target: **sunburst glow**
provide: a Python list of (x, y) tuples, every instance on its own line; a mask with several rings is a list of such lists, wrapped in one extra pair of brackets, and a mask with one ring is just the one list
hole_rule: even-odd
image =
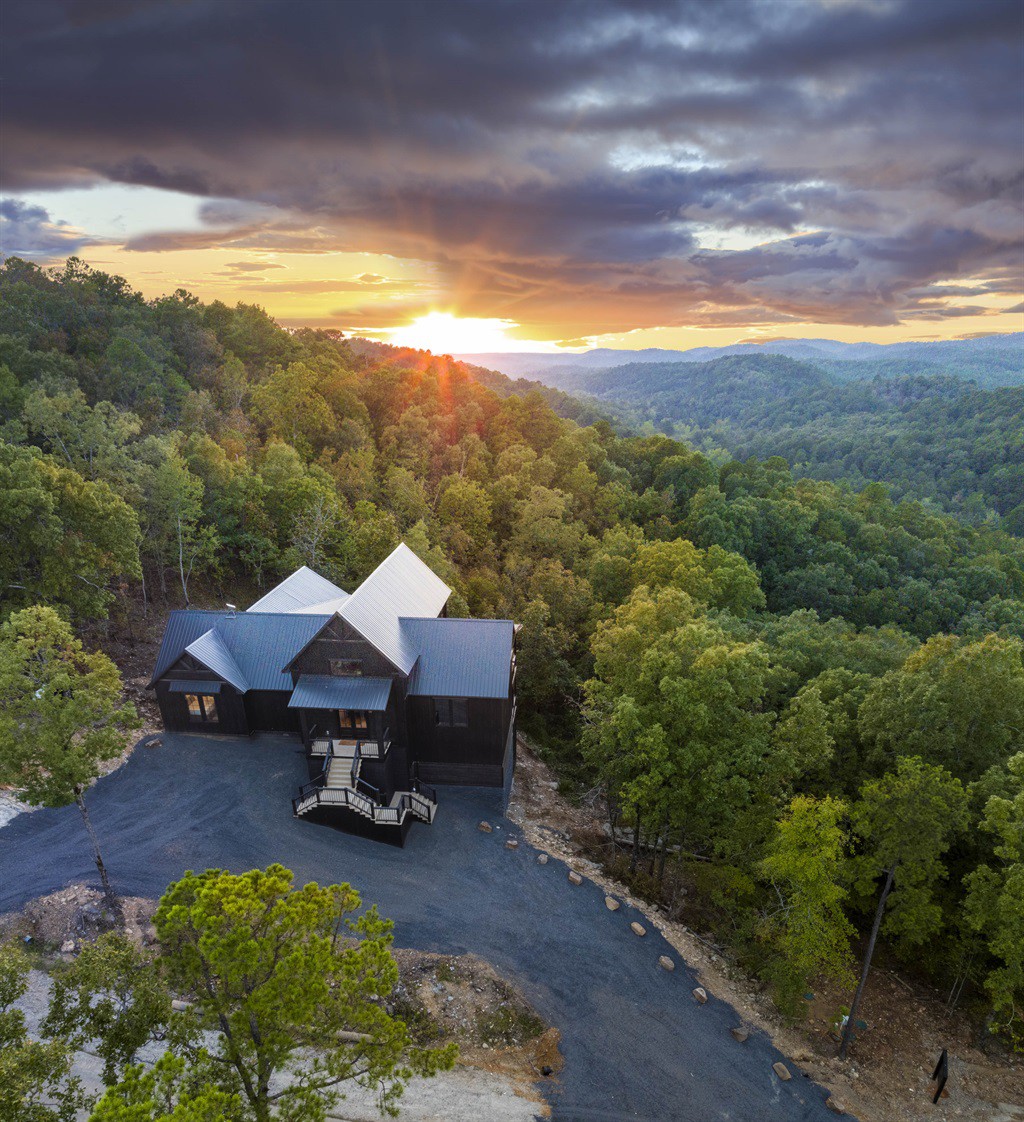
[(519, 326), (516, 322), (504, 319), (460, 317), (448, 312), (432, 311), (407, 325), (388, 331), (388, 341), (393, 345), (429, 350), (436, 354), (458, 354), (527, 349), (522, 341), (510, 338), (507, 332)]

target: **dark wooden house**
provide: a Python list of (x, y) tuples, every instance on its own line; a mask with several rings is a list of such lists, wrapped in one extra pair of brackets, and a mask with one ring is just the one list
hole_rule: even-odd
[(152, 680), (166, 729), (245, 735), (261, 731), (290, 732), (300, 735), (308, 756), (310, 781), (293, 797), (293, 813), (401, 844), (412, 820), (432, 821), (438, 804), (433, 784), (463, 784), (501, 787), (510, 782), (515, 758), (515, 627), (510, 620), (448, 619), (444, 612), (451, 590), (403, 543), (351, 595), (304, 566), (245, 611), (173, 611), (168, 622)]

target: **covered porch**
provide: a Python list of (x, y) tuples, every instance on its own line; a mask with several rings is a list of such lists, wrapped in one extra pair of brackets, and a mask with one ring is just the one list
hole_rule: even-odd
[(391, 746), (388, 708), (392, 684), (391, 679), (385, 678), (304, 675), (299, 677), (287, 706), (298, 712), (303, 741), (310, 756), (324, 757), (331, 751), (360, 756), (365, 759), (384, 760)]

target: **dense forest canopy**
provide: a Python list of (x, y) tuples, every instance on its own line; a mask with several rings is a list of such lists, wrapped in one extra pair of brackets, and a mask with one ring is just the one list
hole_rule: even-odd
[[(519, 621), (521, 719), (571, 786), (598, 786), (607, 796), (613, 831), (629, 831), (633, 874), (645, 860), (658, 884), (689, 884), (691, 901), (786, 998), (818, 970), (848, 976), (848, 925), (863, 926), (879, 882), (895, 878), (885, 933), (895, 952), (933, 974), (959, 970), (986, 999), (1000, 1028), (1019, 1033), (1024, 919), (1013, 907), (986, 911), (984, 900), (1012, 900), (1020, 859), (1003, 837), (1024, 807), (1024, 543), (986, 518), (974, 526), (916, 502), (896, 502), (886, 487), (799, 478), (779, 455), (720, 463), (667, 434), (622, 436), (578, 406), (578, 424), (559, 416), (540, 392), (519, 393), (449, 358), (347, 341), (332, 331), (283, 331), (259, 307), (201, 303), (184, 291), (147, 302), (124, 282), (74, 261), (51, 273), (12, 258), (0, 273), (0, 588), (3, 616), (31, 604), (50, 605), (94, 641), (146, 610), (243, 598), (304, 563), (348, 587), (361, 580), (402, 538), (455, 588), (452, 611)], [(769, 414), (799, 382), (809, 425), (831, 425), (813, 395), (868, 406), (881, 391), (874, 382), (840, 389), (821, 373), (784, 359), (768, 379), (732, 358), (720, 384), (707, 369), (691, 370), (694, 392), (708, 396), (707, 416)], [(792, 928), (793, 903), (809, 893), (801, 851), (808, 828), (834, 840), (820, 916), (830, 938)], [(890, 795), (915, 806), (952, 807), (927, 854), (886, 834), (873, 808)], [(995, 395), (974, 417), (970, 453), (1003, 463), (1012, 402)], [(1014, 477), (963, 466), (1011, 521)], [(957, 409), (963, 395), (953, 390), (920, 398), (920, 425)], [(827, 962), (808, 950), (819, 943), (836, 951)]]
[[(944, 368), (933, 361), (895, 358), (839, 361), (827, 357), (795, 358), (774, 354), (731, 354), (705, 362), (637, 362), (609, 368), (568, 367), (544, 372), (553, 406), (566, 416), (564, 391), (581, 394), (592, 409), (603, 409), (624, 428), (665, 432), (713, 454), (718, 450), (737, 459), (781, 455), (800, 473), (818, 479), (849, 483), (855, 490), (879, 481), (891, 486), (894, 496), (928, 501), (973, 523), (998, 520), (1007, 531), (1024, 536), (1024, 344), (1019, 348), (991, 348), (998, 357), (994, 373), (982, 378), (960, 358)], [(1016, 355), (1016, 368), (1010, 368), (1007, 354)]]

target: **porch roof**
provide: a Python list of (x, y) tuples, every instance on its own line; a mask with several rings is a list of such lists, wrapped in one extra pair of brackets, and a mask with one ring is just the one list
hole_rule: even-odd
[(366, 711), (382, 711), (386, 709), (392, 683), (391, 678), (359, 677), (339, 677), (316, 675), (301, 675), (288, 703), (288, 708), (317, 709), (344, 709)]
[(169, 691), (194, 694), (215, 694), (220, 692), (222, 683), (218, 681), (200, 680), (182, 680), (178, 679), (169, 681)]

